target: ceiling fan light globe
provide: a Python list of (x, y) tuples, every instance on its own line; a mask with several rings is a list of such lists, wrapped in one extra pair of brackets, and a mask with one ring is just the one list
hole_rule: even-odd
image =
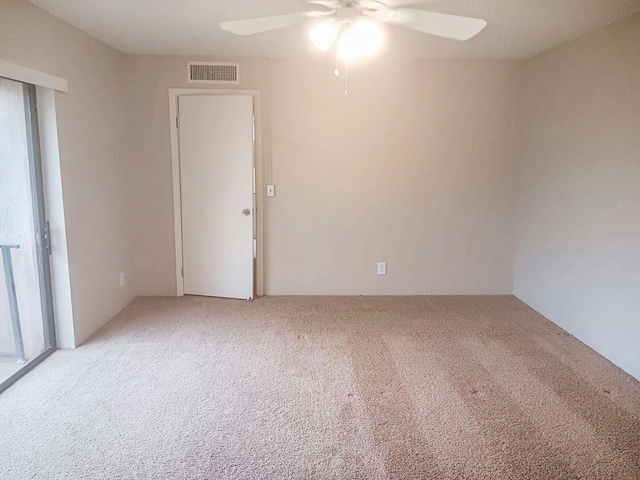
[(380, 28), (376, 23), (363, 19), (359, 19), (347, 30), (342, 32), (339, 40), (338, 51), (338, 56), (344, 60), (357, 60), (371, 55), (379, 49), (382, 43), (382, 33)]
[(334, 18), (323, 21), (314, 27), (314, 28), (309, 31), (309, 36), (315, 47), (322, 51), (327, 51), (333, 44), (340, 31), (341, 27), (339, 23)]

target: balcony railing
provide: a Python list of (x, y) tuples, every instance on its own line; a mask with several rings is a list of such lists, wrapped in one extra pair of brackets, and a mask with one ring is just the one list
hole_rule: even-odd
[(13, 269), (11, 253), (11, 249), (19, 249), (21, 245), (15, 244), (10, 245), (0, 245), (2, 252), (2, 259), (4, 268), (4, 272), (10, 312), (13, 330), (15, 349), (15, 356), (20, 363), (26, 362), (22, 332), (20, 321)]

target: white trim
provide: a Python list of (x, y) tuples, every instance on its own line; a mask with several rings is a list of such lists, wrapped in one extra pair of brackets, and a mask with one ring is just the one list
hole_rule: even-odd
[(59, 349), (71, 349), (76, 347), (74, 320), (70, 279), (62, 184), (55, 105), (55, 92), (51, 89), (38, 87), (37, 92), (38, 116), (42, 159), (46, 214), (50, 224), (52, 252), (49, 258), (51, 269), (51, 278), (57, 345)]
[(179, 140), (176, 120), (178, 116), (178, 97), (184, 95), (253, 95), (255, 126), (255, 145), (254, 164), (256, 171), (256, 192), (256, 223), (257, 251), (255, 272), (256, 278), (256, 296), (262, 296), (264, 291), (263, 280), (263, 216), (262, 211), (263, 207), (262, 190), (262, 149), (261, 94), (260, 90), (205, 89), (169, 88), (169, 115), (171, 138), (172, 177), (174, 213), (175, 255), (176, 265), (176, 296), (184, 296), (184, 285), (181, 271), (183, 266), (182, 247), (182, 230), (179, 152)]
[(35, 85), (40, 87), (44, 87), (63, 92), (68, 92), (68, 83), (66, 79), (47, 74), (42, 72), (25, 67), (0, 60), (0, 77), (2, 77), (18, 81)]

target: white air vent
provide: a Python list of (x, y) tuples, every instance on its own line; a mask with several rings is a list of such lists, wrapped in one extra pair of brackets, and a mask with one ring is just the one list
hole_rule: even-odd
[(235, 63), (222, 63), (200, 62), (188, 62), (188, 83), (195, 83), (218, 84), (239, 84), (239, 64)]

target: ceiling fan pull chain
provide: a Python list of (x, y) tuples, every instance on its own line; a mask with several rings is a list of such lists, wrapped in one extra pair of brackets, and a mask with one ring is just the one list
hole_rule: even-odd
[(348, 61), (345, 61), (345, 89), (344, 94), (345, 92), (345, 97), (348, 98)]

